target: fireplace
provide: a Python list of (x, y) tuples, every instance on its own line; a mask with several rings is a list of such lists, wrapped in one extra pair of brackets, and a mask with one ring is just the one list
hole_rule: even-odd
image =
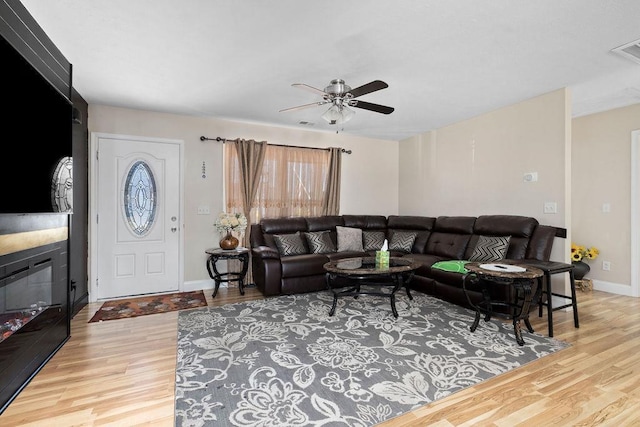
[(69, 310), (67, 276), (67, 240), (23, 250), (0, 256), (0, 414), (53, 355), (69, 338)]

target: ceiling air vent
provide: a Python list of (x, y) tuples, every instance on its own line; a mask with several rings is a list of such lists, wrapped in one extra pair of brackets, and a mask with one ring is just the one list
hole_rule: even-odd
[(315, 124), (315, 123), (307, 121), (299, 121), (300, 126), (301, 125), (310, 126), (314, 126)]
[(618, 47), (613, 49), (612, 48), (612, 52), (616, 53), (622, 56), (635, 62), (640, 64), (640, 39), (635, 41), (634, 41)]

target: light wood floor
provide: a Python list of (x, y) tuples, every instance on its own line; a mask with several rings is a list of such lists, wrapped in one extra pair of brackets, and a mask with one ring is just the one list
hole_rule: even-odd
[[(587, 292), (578, 291), (580, 328), (574, 329), (572, 312), (558, 311), (554, 313), (555, 337), (571, 343), (571, 347), (382, 424), (386, 426), (551, 426), (640, 426), (640, 298), (623, 297), (597, 291)], [(96, 323), (86, 323), (101, 304), (89, 304), (72, 321), (72, 337), (21, 393), (0, 417), (0, 426), (158, 426), (174, 426), (174, 380), (176, 358), (177, 312)], [(245, 297), (240, 297), (236, 288), (222, 288), (214, 301), (208, 296), (209, 305), (217, 305), (262, 297), (256, 289), (247, 289)], [(531, 320), (535, 330), (547, 333), (546, 315), (541, 318), (534, 315)]]

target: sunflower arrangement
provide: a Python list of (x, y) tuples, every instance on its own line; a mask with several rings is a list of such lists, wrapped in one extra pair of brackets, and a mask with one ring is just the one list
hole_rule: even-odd
[(578, 245), (572, 242), (571, 249), (571, 261), (581, 261), (586, 260), (586, 261), (595, 259), (599, 255), (599, 251), (596, 247), (592, 246), (591, 247), (587, 247), (583, 245)]

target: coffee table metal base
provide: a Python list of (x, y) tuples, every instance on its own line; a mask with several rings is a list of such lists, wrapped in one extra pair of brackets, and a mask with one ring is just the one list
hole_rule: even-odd
[[(398, 290), (405, 287), (408, 298), (413, 299), (408, 286), (405, 286), (403, 274), (399, 273), (391, 274), (388, 281), (383, 281), (378, 279), (374, 280), (371, 276), (364, 276), (342, 275), (334, 273), (326, 273), (327, 288), (333, 293), (333, 300), (329, 315), (333, 316), (336, 310), (338, 298), (342, 296), (352, 296), (357, 299), (361, 295), (372, 295), (385, 297), (389, 297), (393, 316), (398, 319), (398, 314), (395, 302), (395, 296)], [(339, 277), (345, 278), (351, 281), (355, 280), (363, 282), (352, 285), (347, 285), (346, 289), (335, 287), (331, 284)], [(380, 288), (377, 290), (362, 291), (362, 286)], [(383, 291), (382, 288), (393, 286), (390, 291)]]
[[(324, 265), (327, 288), (333, 293), (333, 301), (329, 316), (334, 316), (339, 296), (350, 296), (357, 297), (364, 294), (389, 297), (393, 315), (396, 319), (398, 315), (395, 303), (396, 292), (403, 287), (405, 288), (409, 299), (413, 299), (409, 290), (408, 285), (415, 271), (421, 265), (410, 258), (394, 257), (389, 258), (389, 262), (384, 264), (378, 264), (374, 257), (356, 257), (330, 261)], [(365, 286), (372, 289), (364, 291)], [(390, 289), (385, 292), (385, 288)]]

